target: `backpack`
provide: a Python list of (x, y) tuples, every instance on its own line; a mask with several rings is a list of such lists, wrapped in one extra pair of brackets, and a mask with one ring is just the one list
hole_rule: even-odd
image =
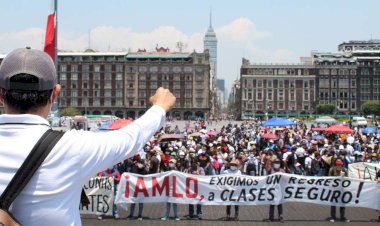
[(249, 160), (247, 161), (246, 172), (248, 173), (252, 171), (256, 172), (256, 167), (255, 160)]
[(317, 175), (321, 168), (318, 160), (314, 159), (312, 159), (311, 164), (311, 168), (310, 170), (312, 175)]

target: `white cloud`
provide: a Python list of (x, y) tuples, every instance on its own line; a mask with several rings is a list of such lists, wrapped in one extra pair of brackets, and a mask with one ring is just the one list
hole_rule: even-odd
[[(275, 37), (271, 32), (258, 30), (254, 21), (247, 18), (238, 18), (230, 23), (221, 27), (215, 28), (218, 41), (218, 77), (226, 80), (226, 88), (229, 89), (233, 81), (238, 75), (242, 57), (249, 59), (253, 63), (264, 63), (293, 62), (298, 60), (296, 54), (290, 50), (286, 49), (268, 49), (260, 47), (259, 43), (271, 41), (275, 42)], [(109, 50), (114, 51), (129, 50), (136, 51), (140, 48), (144, 48), (148, 50), (153, 50), (157, 46), (169, 47), (173, 51), (177, 51), (176, 46), (176, 42), (180, 41), (186, 44), (184, 51), (192, 52), (194, 49), (198, 52), (203, 51), (203, 39), (206, 28), (202, 31), (188, 35), (174, 26), (161, 26), (149, 32), (137, 32), (127, 27), (98, 26), (91, 30), (91, 48), (101, 51), (105, 51)], [(43, 48), (44, 37), (45, 29), (35, 28), (31, 28), (22, 31), (10, 33), (0, 33), (0, 53), (4, 53), (8, 52), (12, 49), (27, 46), (39, 49)], [(63, 50), (76, 51), (82, 51), (88, 48), (88, 31), (81, 34), (76, 34), (69, 31), (59, 31), (58, 48)]]
[(42, 49), (43, 47), (44, 40), (45, 36), (45, 30), (38, 28), (30, 28), (28, 29), (16, 32), (0, 32), (0, 53), (4, 53), (4, 54), (16, 48), (20, 48), (24, 47), (29, 46), (36, 49)]

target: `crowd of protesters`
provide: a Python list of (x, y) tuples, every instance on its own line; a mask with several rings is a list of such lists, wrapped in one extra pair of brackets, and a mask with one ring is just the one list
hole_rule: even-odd
[[(262, 122), (258, 120), (251, 120), (234, 124), (230, 121), (219, 130), (207, 130), (211, 123), (197, 120), (192, 127), (192, 122), (187, 122), (185, 128), (181, 129), (177, 126), (172, 129), (168, 126), (157, 133), (138, 154), (100, 175), (116, 175), (116, 184), (119, 180), (121, 173), (129, 172), (143, 175), (175, 170), (191, 174), (204, 175), (234, 174), (239, 175), (264, 176), (278, 172), (311, 176), (347, 176), (348, 165), (355, 162), (363, 162), (380, 163), (380, 152), (379, 148), (380, 140), (375, 134), (363, 134), (360, 128), (354, 128), (354, 134), (349, 135), (335, 133), (325, 134), (320, 131), (316, 131), (299, 121), (295, 126), (274, 128), (262, 127)], [(187, 219), (202, 219), (202, 204), (193, 205), (189, 204)], [(273, 221), (278, 220), (284, 223), (284, 216), (283, 205), (278, 205), (278, 219), (274, 217), (275, 204), (269, 207), (269, 217), (263, 221)], [(174, 220), (182, 219), (178, 216), (178, 205), (174, 203), (166, 203), (166, 209), (161, 220), (169, 220), (170, 212), (172, 206)], [(326, 219), (332, 222), (339, 220), (345, 222), (349, 222), (345, 215), (345, 208), (340, 206), (340, 219), (336, 215), (336, 207), (331, 206), (331, 216)], [(239, 205), (234, 205), (234, 217), (231, 217), (231, 206), (226, 206), (226, 214), (225, 221), (239, 220)], [(186, 136), (186, 139), (159, 139), (164, 133), (180, 133)], [(137, 220), (143, 220), (143, 203), (138, 203), (138, 209)], [(130, 212), (127, 219), (134, 219), (135, 202), (129, 208)], [(272, 133), (277, 136), (273, 139), (266, 139), (262, 137), (267, 133)], [(119, 218), (116, 208), (114, 212), (114, 218)], [(348, 141), (349, 136), (354, 140)]]

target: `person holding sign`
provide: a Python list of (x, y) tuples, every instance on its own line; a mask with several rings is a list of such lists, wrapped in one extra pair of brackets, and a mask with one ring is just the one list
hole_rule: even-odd
[[(166, 212), (165, 216), (160, 219), (165, 221), (169, 219), (171, 205), (172, 203), (174, 215), (175, 220), (180, 220), (180, 219), (177, 214), (177, 203), (173, 203), (167, 202), (166, 205)], [(174, 159), (170, 159), (168, 163), (168, 167), (169, 171), (173, 170), (177, 170), (176, 165), (176, 160)]]
[[(240, 170), (236, 167), (238, 167), (238, 165), (237, 161), (233, 160), (229, 163), (229, 169), (225, 170), (223, 173), (223, 174), (236, 175), (242, 175)], [(231, 218), (231, 205), (227, 205), (226, 208), (226, 215), (227, 215), (225, 219), (227, 221), (236, 220), (234, 221), (239, 221), (239, 205), (234, 205), (235, 209), (235, 218)]]
[[(337, 159), (335, 162), (335, 166), (330, 168), (328, 175), (329, 176), (348, 176), (348, 171), (347, 169), (343, 167), (343, 162), (341, 159)], [(327, 220), (331, 222), (335, 222), (336, 220), (336, 206), (331, 206), (331, 215)], [(345, 217), (345, 207), (340, 207), (340, 220), (344, 222), (350, 222), (350, 220)]]
[[(121, 162), (137, 153), (164, 124), (166, 114), (174, 105), (177, 98), (167, 89), (160, 87), (150, 99), (152, 106), (145, 114), (127, 126), (118, 130), (102, 133), (80, 130), (68, 130), (57, 143), (18, 197), (12, 204), (10, 211), (21, 225), (36, 226), (56, 226), (81, 225), (79, 206), (82, 188), (92, 177), (102, 170)], [(30, 152), (33, 147), (46, 131), (51, 128), (48, 118), (50, 110), (60, 94), (61, 87), (57, 82), (56, 68), (50, 56), (42, 51), (27, 47), (14, 50), (7, 54), (0, 65), (0, 102), (4, 108), (4, 114), (0, 115), (0, 158), (2, 163), (0, 171), (0, 193), (2, 193)]]
[[(285, 173), (284, 169), (281, 168), (281, 160), (277, 158), (278, 159), (273, 160), (272, 169), (273, 170), (269, 173), (271, 174), (279, 172), (284, 173)], [(270, 205), (269, 213), (269, 217), (270, 218), (262, 220), (265, 222), (273, 222), (274, 220), (274, 213), (275, 207), (276, 205)], [(279, 219), (279, 220), (282, 224), (284, 222), (283, 211), (283, 206), (284, 205), (280, 204), (278, 205), (277, 206)]]

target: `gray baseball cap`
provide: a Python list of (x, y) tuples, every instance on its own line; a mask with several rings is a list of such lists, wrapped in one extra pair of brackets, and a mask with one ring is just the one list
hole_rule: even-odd
[[(24, 48), (16, 49), (6, 55), (2, 62), (0, 66), (0, 86), (6, 90), (16, 90), (35, 91), (39, 91), (52, 90), (57, 83), (56, 76), (56, 71), (54, 63), (49, 55), (42, 51), (33, 49), (28, 47)], [(11, 81), (12, 77), (21, 74), (27, 74), (35, 76), (37, 79), (37, 81), (29, 82), (23, 82)]]

